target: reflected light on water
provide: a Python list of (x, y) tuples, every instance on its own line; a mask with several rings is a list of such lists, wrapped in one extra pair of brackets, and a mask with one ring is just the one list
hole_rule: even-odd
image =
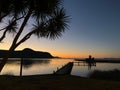
[[(59, 68), (62, 67), (64, 65), (69, 62), (74, 61), (69, 59), (63, 59), (65, 60), (61, 59), (41, 59), (43, 60), (38, 59), (40, 60), (36, 59), (31, 61), (33, 61), (33, 63), (29, 65), (24, 64), (26, 65), (23, 64), (23, 70), (22, 74), (24, 75), (28, 75), (43, 74), (52, 74), (54, 70), (55, 71), (56, 71), (58, 67)], [(1, 73), (2, 75), (4, 74), (8, 74), (11, 73), (9, 74), (13, 73), (11, 74), (16, 75), (18, 76), (20, 73), (20, 61), (15, 61), (11, 60), (13, 61), (9, 61), (5, 66)]]
[(9, 63), (6, 63), (6, 64), (3, 69), (1, 73), (2, 74), (6, 74), (19, 75), (20, 70), (19, 72), (20, 68), (20, 62), (16, 61), (15, 62), (13, 61)]
[[(39, 59), (35, 59), (34, 61), (33, 59), (31, 63), (31, 60), (28, 64), (28, 62), (23, 64), (23, 70), (22, 74), (25, 75), (29, 75), (44, 74), (52, 74), (54, 70), (55, 71), (57, 70), (57, 68), (61, 68), (61, 67), (69, 62), (73, 62), (75, 60), (71, 59), (41, 59), (43, 60)], [(84, 66), (82, 65), (80, 66), (74, 65), (72, 70), (71, 75), (74, 75), (86, 77), (95, 70), (112, 70), (116, 69), (120, 70), (120, 64), (116, 63), (96, 63), (96, 67), (94, 66), (90, 68), (92, 69), (88, 69), (88, 66)], [(19, 59), (17, 62), (16, 60), (18, 59), (10, 61), (5, 65), (5, 66), (1, 73), (1, 75), (6, 74), (10, 74), (18, 76), (20, 75), (20, 63)]]

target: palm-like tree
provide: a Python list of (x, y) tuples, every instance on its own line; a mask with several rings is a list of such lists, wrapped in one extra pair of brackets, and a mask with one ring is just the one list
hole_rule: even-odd
[[(6, 11), (0, 9), (0, 15), (2, 15), (1, 13), (4, 13), (4, 17), (2, 16), (0, 17), (1, 19), (5, 18), (9, 19), (9, 24), (3, 28), (4, 32), (7, 31), (5, 32), (9, 31), (16, 32), (15, 34), (16, 34), (13, 40), (11, 47), (10, 46), (9, 50), (6, 55), (3, 59), (0, 64), (0, 71), (1, 71), (5, 64), (8, 59), (8, 58), (13, 51), (21, 44), (27, 40), (34, 34), (38, 36), (39, 38), (42, 37), (50, 39), (54, 39), (60, 37), (65, 30), (65, 29), (68, 25), (67, 24), (69, 20), (67, 15), (66, 17), (66, 15), (65, 11), (61, 4), (62, 1), (60, 0), (6, 0), (9, 1), (7, 7), (11, 10), (6, 9)], [(24, 30), (24, 29), (27, 23), (28, 24), (32, 26), (31, 30), (28, 30), (28, 33), (21, 38), (21, 39), (19, 38)], [(30, 19), (31, 20), (35, 23), (28, 23)], [(4, 6), (0, 6), (0, 7), (4, 8)]]
[[(11, 33), (16, 33), (17, 27), (17, 21), (23, 18), (24, 18), (25, 15), (24, 15), (20, 13), (24, 13), (23, 12), (25, 8), (25, 5), (23, 5), (23, 0), (19, 1), (15, 0), (0, 0), (0, 22), (4, 22), (2, 21), (7, 18), (8, 20), (9, 18), (7, 25), (3, 27), (5, 28), (0, 29), (0, 31), (3, 31), (3, 34), (0, 39), (0, 42), (2, 42), (2, 41), (5, 37), (7, 32), (11, 32), (9, 33), (13, 32)], [(7, 22), (6, 19), (5, 22)], [(21, 15), (21, 18), (20, 16)]]

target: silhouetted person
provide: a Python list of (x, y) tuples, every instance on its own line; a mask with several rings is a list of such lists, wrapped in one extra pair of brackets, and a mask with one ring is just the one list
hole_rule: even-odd
[(89, 59), (93, 58), (91, 57), (93, 56), (89, 55)]
[(90, 57), (86, 59), (86, 61), (88, 64), (88, 69), (91, 69), (91, 66), (95, 65), (95, 63), (94, 56), (93, 58), (90, 54), (89, 56)]

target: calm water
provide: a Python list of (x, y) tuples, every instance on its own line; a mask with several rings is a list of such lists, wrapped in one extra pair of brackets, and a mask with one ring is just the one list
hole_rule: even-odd
[[(73, 59), (36, 59), (34, 60), (35, 61), (31, 60), (27, 62), (28, 63), (24, 62), (23, 67), (23, 75), (29, 75), (44, 74), (52, 74), (54, 70), (55, 71), (57, 70), (57, 66), (59, 68), (66, 64), (66, 63), (74, 61)], [(116, 69), (120, 70), (120, 64), (116, 63), (96, 63), (96, 68), (95, 66), (91, 67), (91, 68), (90, 70), (88, 66), (84, 66), (83, 67), (84, 63), (80, 63), (79, 67), (78, 64), (74, 64), (71, 74), (74, 75), (86, 77), (95, 70), (112, 70)], [(1, 75), (5, 74), (9, 74), (19, 76), (20, 72), (20, 61), (17, 59), (15, 59), (16, 61), (11, 60), (7, 62), (7, 63), (2, 71)]]

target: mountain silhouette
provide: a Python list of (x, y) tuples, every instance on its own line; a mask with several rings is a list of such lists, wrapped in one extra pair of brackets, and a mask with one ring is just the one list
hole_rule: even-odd
[[(25, 49), (17, 51), (15, 51), (11, 54), (9, 58), (53, 58), (53, 56), (49, 53), (47, 52), (35, 51), (29, 48), (25, 48)], [(3, 58), (6, 54), (8, 50), (0, 50), (0, 58)]]

